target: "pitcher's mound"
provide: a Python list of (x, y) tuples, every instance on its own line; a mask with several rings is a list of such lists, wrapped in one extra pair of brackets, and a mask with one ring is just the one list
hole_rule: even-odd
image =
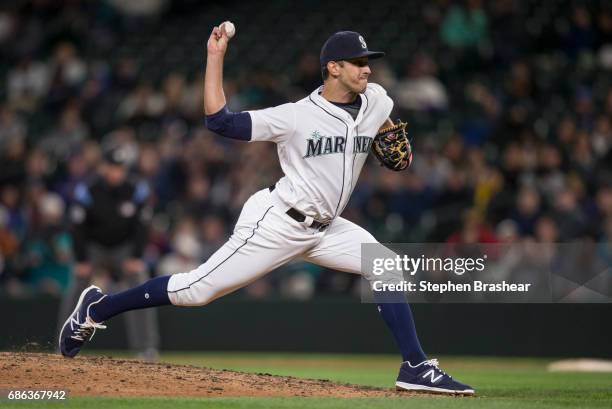
[(69, 359), (53, 354), (2, 352), (0, 356), (0, 389), (44, 390), (57, 389), (69, 390), (69, 396), (192, 396), (209, 397), (278, 396), (355, 397), (411, 396), (407, 393), (400, 393), (387, 389), (336, 383), (326, 380), (304, 379), (259, 373), (260, 374), (188, 366), (115, 359), (104, 357), (80, 357)]

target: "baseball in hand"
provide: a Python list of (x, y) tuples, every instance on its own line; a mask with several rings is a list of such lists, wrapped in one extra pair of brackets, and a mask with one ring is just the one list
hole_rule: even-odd
[(227, 36), (230, 40), (235, 34), (236, 29), (233, 23), (229, 21), (224, 21), (220, 26), (221, 29), (224, 30), (227, 35)]

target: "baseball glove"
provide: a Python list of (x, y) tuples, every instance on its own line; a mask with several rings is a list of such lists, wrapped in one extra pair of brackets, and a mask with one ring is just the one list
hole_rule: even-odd
[(411, 144), (408, 138), (406, 128), (408, 124), (399, 120), (397, 124), (383, 129), (378, 132), (373, 141), (372, 146), (373, 153), (378, 159), (382, 165), (394, 171), (401, 171), (407, 169), (410, 165), (412, 161), (412, 149)]

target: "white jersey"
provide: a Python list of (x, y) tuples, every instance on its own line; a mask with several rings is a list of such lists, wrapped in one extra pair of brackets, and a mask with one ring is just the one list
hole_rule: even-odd
[[(372, 275), (362, 270), (361, 247), (363, 243), (377, 243), (376, 239), (363, 228), (339, 216), (346, 206), (367, 157), (373, 138), (390, 114), (393, 104), (382, 87), (371, 83), (361, 95), (362, 105), (355, 121), (350, 114), (319, 96), (320, 88), (302, 100), (267, 109), (249, 112), (252, 119), (252, 141), (272, 141), (277, 143), (280, 162), (285, 175), (271, 192), (267, 187), (255, 193), (245, 203), (229, 240), (202, 265), (188, 272), (172, 275), (168, 285), (169, 298), (174, 305), (204, 305), (255, 280), (272, 270), (294, 259), (300, 259), (340, 271), (362, 274), (369, 280)], [(290, 206), (308, 216), (304, 221), (298, 221), (286, 213)], [(313, 227), (310, 218), (329, 223), (325, 228)]]
[(387, 95), (386, 91), (378, 84), (369, 83), (364, 93), (360, 94), (362, 101), (359, 113), (356, 120), (347, 112), (331, 103), (321, 96), (322, 86), (305, 98), (295, 103), (289, 103), (263, 110), (249, 111), (252, 121), (252, 134), (251, 141), (269, 141), (277, 143), (279, 161), (285, 176), (280, 179), (273, 193), (274, 204), (285, 211), (292, 207), (304, 214), (322, 222), (330, 221), (342, 213), (348, 202), (369, 152), (374, 136), (389, 116), (393, 107), (393, 102)]

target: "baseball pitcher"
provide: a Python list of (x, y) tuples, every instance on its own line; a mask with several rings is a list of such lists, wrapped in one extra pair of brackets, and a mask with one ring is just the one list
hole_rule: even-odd
[[(356, 32), (344, 31), (333, 34), (323, 45), (320, 56), (323, 85), (298, 102), (255, 111), (232, 112), (228, 109), (223, 89), (223, 64), (230, 37), (224, 26), (214, 27), (208, 41), (204, 91), (206, 123), (209, 129), (224, 137), (252, 142), (274, 142), (277, 146), (279, 159), (284, 175), (277, 183), (252, 195), (245, 204), (229, 240), (204, 263), (194, 270), (156, 278), (130, 290), (112, 295), (103, 294), (95, 285), (83, 291), (74, 311), (68, 318), (60, 333), (60, 349), (63, 355), (73, 358), (107, 319), (125, 311), (171, 304), (178, 306), (201, 306), (246, 285), (297, 257), (328, 268), (361, 275), (361, 244), (378, 242), (371, 234), (359, 226), (341, 217), (371, 148), (384, 165), (393, 170), (402, 170), (410, 165), (412, 154), (403, 123), (395, 125), (389, 118), (394, 103), (381, 86), (367, 82), (370, 74), (369, 60), (382, 57), (384, 53), (369, 50), (363, 37)], [(405, 302), (381, 303), (377, 307), (394, 336), (403, 358), (396, 384), (397, 389), (455, 394), (475, 394), (472, 388), (455, 380), (440, 369), (436, 359), (427, 359), (419, 343), (409, 305)]]

